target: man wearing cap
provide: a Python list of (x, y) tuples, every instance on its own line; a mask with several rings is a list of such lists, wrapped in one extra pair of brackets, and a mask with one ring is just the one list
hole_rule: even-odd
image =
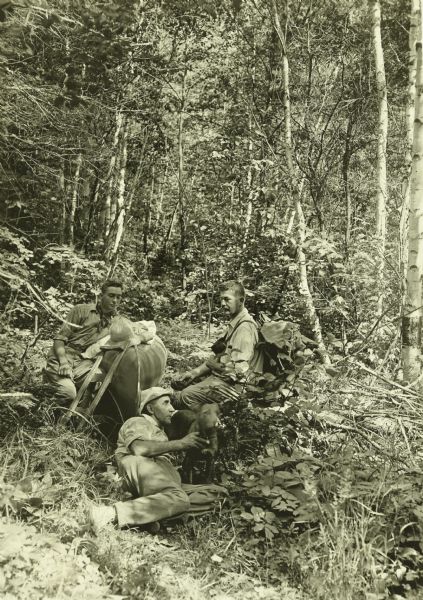
[(84, 352), (93, 344), (108, 334), (112, 318), (116, 314), (122, 298), (122, 283), (112, 280), (106, 280), (101, 289), (102, 294), (96, 304), (78, 304), (73, 307), (67, 316), (65, 322), (54, 338), (53, 345), (49, 353), (44, 371), (44, 378), (56, 388), (57, 399), (67, 405), (75, 399), (77, 391), (93, 364), (94, 359), (84, 357)]
[[(258, 334), (257, 325), (245, 306), (245, 289), (241, 283), (232, 280), (224, 283), (220, 286), (220, 293), (221, 305), (230, 318), (225, 335), (213, 345), (212, 349), (215, 355), (196, 368), (186, 372), (175, 379), (175, 385), (180, 391), (174, 392), (174, 404), (176, 408), (186, 408), (197, 411), (203, 404), (213, 402), (219, 403), (227, 399), (238, 397), (233, 384), (245, 382), (253, 373), (261, 373), (263, 369), (263, 359), (261, 354), (254, 351), (258, 340)], [(198, 382), (192, 383), (198, 378), (203, 378)]]
[[(169, 454), (176, 451), (183, 451), (192, 448), (202, 449), (208, 444), (198, 433), (190, 433), (181, 439), (169, 441), (163, 427), (169, 424), (175, 411), (171, 403), (172, 390), (168, 390), (161, 387), (153, 387), (141, 392), (139, 416), (130, 418), (123, 424), (118, 436), (117, 449), (115, 454), (119, 472), (123, 479), (125, 489), (133, 494), (134, 499), (117, 503), (113, 506), (94, 506), (90, 508), (90, 522), (95, 532), (109, 523), (116, 523), (119, 527), (145, 525), (188, 511), (192, 503), (189, 496), (182, 487), (181, 480), (178, 472), (171, 462)], [(215, 501), (219, 492), (226, 492), (219, 486), (208, 486), (210, 493), (207, 499), (209, 503), (213, 493)], [(188, 486), (190, 492), (197, 487), (207, 486)]]

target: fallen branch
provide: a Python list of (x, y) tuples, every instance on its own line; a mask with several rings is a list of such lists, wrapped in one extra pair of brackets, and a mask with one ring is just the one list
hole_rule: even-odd
[(82, 328), (82, 326), (69, 322), (58, 314), (49, 306), (47, 302), (42, 299), (39, 292), (35, 290), (33, 286), (27, 281), (16, 275), (7, 273), (0, 269), (0, 277), (4, 278), (7, 282), (15, 280), (27, 288), (29, 292), (46, 311), (51, 315), (61, 322), (72, 326), (73, 328), (78, 329)]
[(20, 405), (20, 406), (28, 409), (33, 407), (38, 400), (30, 393), (22, 392), (0, 392), (0, 404), (6, 404), (12, 407), (15, 406)]
[(403, 391), (417, 397), (421, 397), (417, 392), (406, 387), (396, 382), (391, 380), (384, 376), (365, 366), (360, 363), (357, 363), (360, 368), (365, 371), (388, 384), (402, 390)]

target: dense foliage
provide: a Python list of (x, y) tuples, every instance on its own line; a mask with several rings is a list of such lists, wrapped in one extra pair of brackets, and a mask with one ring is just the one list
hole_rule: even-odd
[[(371, 3), (363, 0), (221, 0), (215, 1), (89, 0), (0, 2), (0, 254), (0, 389), (32, 392), (30, 403), (0, 404), (1, 442), (5, 457), (0, 485), (1, 537), (10, 539), (0, 552), (0, 590), (11, 597), (67, 597), (72, 591), (84, 597), (101, 598), (223, 598), (353, 599), (418, 598), (423, 580), (423, 546), (421, 394), (400, 382), (400, 325), (406, 263), (407, 185), (410, 167), (407, 138), (409, 5), (405, 0), (382, 0), (382, 38), (389, 104), (387, 160), (387, 228), (383, 257), (377, 233), (378, 94), (371, 22)], [(170, 351), (166, 379), (206, 358), (220, 316), (216, 292), (221, 281), (239, 277), (247, 287), (247, 307), (255, 314), (277, 315), (300, 325), (305, 347), (285, 346), (283, 369), (238, 389), (240, 399), (225, 404), (217, 475), (231, 491), (229, 503), (219, 515), (172, 530), (174, 546), (129, 532), (115, 532), (93, 541), (82, 516), (89, 501), (119, 498), (119, 478), (107, 462), (111, 451), (91, 428), (84, 432), (58, 427), (48, 388), (40, 384), (39, 372), (50, 337), (71, 304), (92, 299), (107, 275), (119, 277), (125, 285), (124, 313), (135, 319), (154, 319)], [(317, 350), (318, 322), (332, 367)], [(64, 571), (61, 581), (52, 565), (57, 561)], [(383, 278), (376, 276), (383, 258)]]
[[(310, 327), (299, 287), (296, 223), (284, 150), (284, 93), (280, 57), (270, 1), (230, 3), (80, 2), (10, 6), (1, 25), (2, 85), (1, 145), (3, 230), (2, 301), (11, 324), (25, 311), (28, 318), (43, 308), (38, 301), (26, 307), (28, 290), (22, 279), (44, 291), (43, 299), (50, 302), (56, 288), (68, 302), (90, 296), (106, 273), (114, 271), (132, 290), (130, 308), (146, 294), (146, 311), (171, 317), (186, 312), (194, 318), (207, 319), (214, 310), (213, 293), (220, 280), (239, 275), (254, 294), (250, 304), (271, 314), (278, 312)], [(343, 354), (350, 351), (372, 331), (374, 307), (378, 294), (385, 294), (388, 334), (395, 335), (400, 307), (402, 256), (397, 253), (403, 184), (406, 177), (404, 108), (407, 100), (407, 4), (387, 1), (383, 7), (383, 30), (390, 110), (389, 155), (388, 235), (384, 290), (377, 289), (375, 279), (375, 164), (377, 97), (367, 3), (327, 0), (317, 6), (301, 2), (278, 6), (286, 35), (289, 62), (293, 149), (306, 225), (305, 252), (310, 290), (327, 340), (338, 340)], [(382, 334), (381, 356), (389, 344)]]

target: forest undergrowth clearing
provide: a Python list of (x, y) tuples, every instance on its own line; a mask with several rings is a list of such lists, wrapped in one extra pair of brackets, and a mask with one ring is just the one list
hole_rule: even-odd
[[(111, 503), (121, 496), (119, 479), (110, 463), (112, 451), (89, 430), (78, 432), (58, 426), (47, 398), (41, 400), (37, 411), (31, 413), (16, 406), (11, 413), (2, 414), (2, 429), (10, 429), (1, 444), (2, 472), (0, 496), (2, 508), (0, 559), (3, 569), (0, 591), (7, 599), (80, 597), (95, 598), (218, 598), (251, 598), (305, 600), (309, 598), (381, 600), (385, 598), (419, 598), (423, 569), (421, 524), (423, 519), (422, 421), (417, 398), (409, 390), (392, 390), (377, 381), (359, 379), (357, 372), (342, 378), (315, 381), (312, 398), (288, 400), (278, 411), (243, 408), (242, 416), (249, 428), (260, 427), (252, 441), (236, 438), (243, 455), (237, 456), (234, 447), (229, 448), (220, 472), (232, 495), (231, 511), (204, 517), (153, 537), (144, 532), (107, 530), (95, 538), (87, 528), (87, 510), (89, 503)], [(162, 334), (172, 353), (166, 380), (201, 356), (209, 344), (200, 330), (182, 324), (164, 329)], [(246, 459), (245, 446), (262, 443), (261, 456)], [(40, 364), (40, 354), (30, 352), (26, 376), (34, 378), (31, 363)], [(270, 417), (278, 427), (269, 426)], [(277, 485), (268, 484), (277, 477)]]
[(50, 425), (42, 426), (36, 431), (23, 427), (1, 448), (4, 457), (1, 502), (4, 516), (0, 524), (0, 560), (4, 573), (0, 581), (0, 592), (6, 600), (33, 598), (70, 598), (77, 597), (97, 599), (130, 598), (163, 599), (250, 598), (276, 599), (283, 595), (293, 600), (299, 600), (303, 597), (285, 583), (281, 586), (267, 586), (257, 574), (258, 566), (250, 559), (244, 560), (241, 548), (235, 543), (232, 528), (227, 529), (230, 520), (217, 514), (190, 525), (177, 527), (172, 531), (154, 536), (138, 531), (117, 531), (110, 526), (94, 538), (87, 525), (87, 509), (90, 503), (110, 503), (121, 497), (119, 479), (113, 469), (102, 470), (110, 457), (100, 442), (88, 438), (87, 433), (77, 433)]

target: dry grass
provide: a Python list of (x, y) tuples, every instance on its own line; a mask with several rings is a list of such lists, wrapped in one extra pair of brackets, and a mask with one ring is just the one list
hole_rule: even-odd
[[(322, 462), (329, 461), (321, 523), (314, 529), (291, 532), (290, 538), (278, 537), (268, 552), (247, 550), (245, 536), (227, 514), (205, 517), (154, 537), (142, 532), (106, 530), (96, 539), (87, 528), (86, 512), (90, 502), (111, 503), (120, 496), (119, 483), (114, 474), (104, 470), (112, 452), (93, 431), (77, 432), (56, 425), (55, 417), (49, 409), (27, 418), (18, 418), (10, 434), (0, 445), (0, 497), (7, 498), (0, 534), (11, 526), (15, 527), (13, 536), (20, 550), (5, 557), (0, 553), (4, 576), (0, 578), (0, 596), (12, 600), (82, 598), (111, 600), (117, 598), (159, 600), (256, 600), (310, 600), (379, 600), (389, 597), (388, 580), (392, 582), (404, 566), (392, 554), (392, 523), (387, 524), (379, 509), (396, 476), (410, 467), (422, 470), (422, 422), (419, 403), (404, 391), (394, 395), (375, 384), (371, 387), (360, 381), (359, 388), (346, 381), (321, 392), (314, 417), (319, 427), (311, 427), (309, 437), (299, 441), (311, 452), (318, 450)], [(177, 332), (163, 328), (162, 337), (174, 340), (169, 372), (185, 368), (209, 345), (200, 334), (194, 340), (192, 327), (181, 325)], [(354, 473), (370, 466), (375, 471), (373, 488), (358, 496), (351, 492), (360, 483)], [(32, 479), (32, 489), (23, 493), (15, 485), (26, 478)], [(419, 587), (408, 590), (408, 598), (419, 598)], [(30, 499), (38, 497), (43, 501), (31, 506)], [(294, 579), (304, 592), (290, 586)], [(385, 474), (383, 464), (388, 464), (390, 471)], [(343, 452), (347, 457), (344, 463), (339, 458)]]
[[(110, 503), (121, 496), (119, 481), (114, 473), (105, 471), (105, 463), (110, 459), (110, 449), (88, 432), (77, 432), (51, 424), (34, 429), (22, 425), (3, 441), (0, 487), (4, 501), (8, 496), (9, 502), (0, 526), (0, 535), (15, 540), (19, 553), (25, 557), (23, 563), (13, 548), (0, 557), (5, 575), (0, 581), (0, 593), (8, 600), (80, 598), (109, 599), (121, 597), (151, 600), (174, 600), (184, 598), (195, 600), (256, 599), (273, 600), (282, 596), (288, 600), (302, 600), (303, 596), (285, 583), (278, 586), (268, 584), (260, 578), (260, 565), (244, 555), (228, 516), (214, 515), (197, 519), (187, 526), (175, 526), (171, 531), (153, 537), (144, 532), (118, 531), (111, 527), (104, 530), (99, 537), (93, 537), (87, 526), (87, 509), (90, 502)], [(41, 498), (41, 505), (32, 505), (35, 498)], [(23, 480), (25, 492), (20, 489)]]

